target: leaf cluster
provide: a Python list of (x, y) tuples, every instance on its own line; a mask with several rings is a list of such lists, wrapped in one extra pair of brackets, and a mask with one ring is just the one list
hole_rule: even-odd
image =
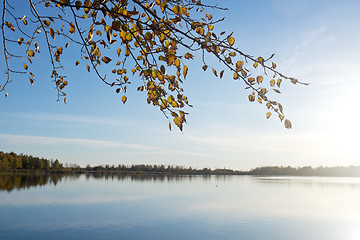
[[(146, 93), (148, 103), (158, 108), (169, 119), (169, 129), (173, 122), (181, 131), (186, 120), (185, 106), (191, 107), (182, 85), (188, 74), (189, 68), (196, 55), (201, 56), (204, 71), (210, 68), (216, 77), (223, 78), (226, 71), (231, 73), (234, 80), (242, 80), (250, 92), (248, 99), (265, 105), (270, 110), (265, 114), (268, 119), (274, 111), (287, 128), (292, 128), (291, 122), (285, 118), (282, 105), (268, 97), (268, 92), (278, 93), (283, 80), (288, 80), (295, 84), (299, 81), (286, 76), (276, 70), (276, 63), (271, 61), (273, 55), (266, 59), (262, 57), (255, 58), (244, 53), (235, 47), (234, 33), (216, 32), (216, 24), (225, 19), (216, 19), (209, 12), (226, 10), (215, 5), (207, 5), (195, 0), (55, 0), (43, 1), (27, 0), (31, 10), (29, 16), (16, 17), (13, 13), (13, 9), (8, 0), (3, 0), (2, 32), (7, 78), (0, 91), (4, 91), (6, 85), (11, 82), (11, 74), (25, 74), (33, 85), (36, 76), (31, 72), (32, 61), (40, 52), (40, 48), (47, 52), (52, 68), (50, 76), (58, 92), (58, 100), (62, 99), (66, 101), (66, 88), (71, 82), (63, 72), (62, 55), (71, 43), (78, 47), (79, 54), (75, 62), (76, 67), (84, 67), (88, 72), (93, 71), (107, 85), (114, 88), (115, 92), (122, 95), (121, 102), (127, 103), (127, 90), (133, 80), (137, 80), (137, 90)], [(206, 62), (209, 56), (214, 57), (222, 63), (222, 70), (218, 72), (215, 66), (211, 66)], [(12, 43), (23, 47), (23, 54), (16, 55), (7, 49), (13, 48)], [(22, 70), (14, 70), (11, 64), (12, 60), (22, 61)], [(16, 33), (18, 37), (14, 39), (8, 38), (8, 31)], [(41, 47), (37, 39), (40, 35), (45, 38)], [(253, 75), (260, 70), (260, 74)]]

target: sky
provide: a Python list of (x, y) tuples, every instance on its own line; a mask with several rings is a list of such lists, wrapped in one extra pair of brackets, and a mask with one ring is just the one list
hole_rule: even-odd
[[(250, 103), (247, 97), (249, 93), (242, 82), (233, 80), (231, 73), (225, 73), (222, 79), (215, 79), (209, 71), (204, 73), (199, 59), (190, 65), (187, 79), (183, 87), (193, 107), (187, 110), (189, 114), (183, 132), (176, 129), (169, 131), (168, 121), (159, 110), (147, 104), (145, 93), (136, 92), (140, 79), (132, 79), (132, 87), (127, 94), (128, 100), (125, 105), (121, 101), (122, 95), (116, 94), (114, 90), (101, 83), (93, 73), (88, 73), (84, 66), (75, 68), (76, 52), (64, 53), (65, 67), (69, 80), (67, 103), (57, 102), (57, 93), (49, 77), (50, 68), (45, 50), (32, 66), (36, 79), (32, 87), (24, 76), (16, 76), (6, 90), (8, 97), (2, 91), (0, 98), (0, 151), (22, 153), (81, 165), (118, 164), (166, 164), (196, 167), (225, 168), (245, 170), (261, 166), (339, 166), (360, 165), (359, 117), (358, 92), (360, 88), (360, 65), (358, 58), (360, 51), (359, 11), (360, 2), (355, 0), (334, 1), (330, 0), (294, 0), (212, 1), (230, 9), (228, 11), (212, 12), (214, 17), (225, 18), (224, 22), (215, 27), (219, 31), (234, 32), (235, 46), (252, 56), (269, 56), (275, 52), (274, 60), (280, 71), (311, 85), (305, 86), (283, 82), (280, 95), (273, 96), (284, 106), (285, 114), (292, 122), (293, 128), (288, 131), (274, 114), (270, 119), (266, 119), (266, 107), (257, 103)], [(5, 67), (2, 68), (0, 82), (3, 83)], [(3, 66), (3, 48), (0, 62)]]

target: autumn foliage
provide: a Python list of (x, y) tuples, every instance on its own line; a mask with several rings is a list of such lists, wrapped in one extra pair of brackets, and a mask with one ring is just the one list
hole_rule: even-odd
[[(270, 91), (279, 94), (281, 85), (285, 79), (295, 84), (300, 82), (294, 78), (288, 77), (277, 71), (277, 65), (272, 61), (273, 55), (267, 58), (250, 56), (241, 51), (236, 45), (236, 41), (232, 33), (220, 32), (216, 31), (216, 24), (225, 20), (208, 13), (209, 11), (223, 14), (225, 9), (215, 5), (211, 6), (195, 0), (76, 0), (51, 0), (47, 1), (37, 0), (24, 0), (30, 9), (27, 15), (15, 16), (17, 12), (9, 0), (3, 0), (2, 21), (3, 54), (6, 62), (6, 78), (0, 82), (0, 91), (4, 91), (15, 74), (27, 76), (32, 85), (35, 80), (35, 74), (31, 70), (31, 64), (40, 52), (48, 55), (52, 68), (48, 72), (57, 89), (59, 99), (66, 101), (66, 87), (72, 83), (65, 74), (62, 63), (62, 56), (71, 43), (78, 46), (78, 58), (73, 60), (76, 66), (95, 73), (101, 81), (113, 88), (121, 97), (123, 104), (128, 100), (126, 93), (131, 84), (136, 86), (138, 91), (146, 92), (148, 102), (161, 110), (169, 120), (169, 129), (173, 122), (181, 131), (186, 120), (186, 107), (191, 105), (181, 85), (186, 78), (192, 61), (202, 61), (202, 70), (211, 72), (217, 78), (225, 78), (225, 72), (235, 80), (243, 81), (245, 88), (249, 90), (248, 100), (265, 105), (268, 110), (265, 117), (269, 118), (273, 112), (284, 122), (286, 128), (291, 128), (291, 122), (285, 118), (282, 105), (268, 97)], [(209, 56), (215, 57), (222, 66), (212, 66), (206, 62)], [(14, 54), (12, 49), (21, 46), (22, 54)], [(104, 72), (101, 66), (111, 66), (111, 72)]]

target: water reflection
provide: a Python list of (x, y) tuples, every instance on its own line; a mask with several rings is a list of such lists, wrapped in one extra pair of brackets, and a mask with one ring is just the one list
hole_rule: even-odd
[(60, 182), (65, 178), (72, 179), (74, 180), (79, 178), (79, 176), (77, 175), (52, 174), (38, 174), (22, 175), (0, 174), (0, 191), (6, 191), (10, 192), (14, 190), (14, 189), (19, 190), (29, 189), (29, 188), (48, 185), (56, 185)]
[(189, 181), (193, 179), (200, 179), (203, 181), (210, 181), (212, 178), (218, 180), (230, 181), (233, 176), (225, 175), (180, 175), (158, 174), (136, 174), (118, 173), (114, 174), (104, 173), (88, 173), (84, 174), (22, 174), (18, 175), (8, 174), (0, 174), (0, 191), (6, 191), (10, 192), (14, 190), (23, 190), (28, 189), (34, 187), (41, 187), (47, 185), (56, 185), (64, 181), (73, 181), (78, 180), (81, 176), (85, 176), (86, 181), (91, 179), (100, 180), (134, 181), (147, 182), (179, 182), (185, 179)]
[[(358, 236), (358, 214), (360, 210), (360, 188), (338, 187), (339, 182), (346, 184), (360, 182), (359, 179), (329, 178), (288, 178), (282, 177), (264, 178), (245, 176), (148, 175), (104, 174), (77, 174), (72, 175), (4, 176), (0, 176), (1, 186), (5, 186), (0, 193), (0, 239), (155, 239), (165, 239), (180, 240), (184, 239), (231, 240), (245, 239), (258, 240), (292, 240), (315, 239), (338, 240), (355, 240), (354, 236)], [(21, 190), (31, 188), (27, 191), (4, 192), (15, 188)]]
[(268, 184), (295, 185), (295, 184), (309, 187), (313, 186), (328, 187), (328, 186), (335, 187), (345, 187), (360, 188), (360, 178), (354, 177), (310, 177), (288, 176), (257, 176), (252, 178), (254, 182), (262, 184)]

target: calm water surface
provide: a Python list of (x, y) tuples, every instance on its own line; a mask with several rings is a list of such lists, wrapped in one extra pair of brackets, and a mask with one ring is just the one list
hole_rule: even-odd
[(360, 178), (279, 177), (219, 176), (145, 177), (124, 176), (96, 177), (81, 175), (82, 176), (35, 178), (30, 180), (23, 177), (9, 179), (3, 176), (0, 179), (0, 239), (198, 239), (297, 240), (312, 239), (327, 240), (360, 240)]

